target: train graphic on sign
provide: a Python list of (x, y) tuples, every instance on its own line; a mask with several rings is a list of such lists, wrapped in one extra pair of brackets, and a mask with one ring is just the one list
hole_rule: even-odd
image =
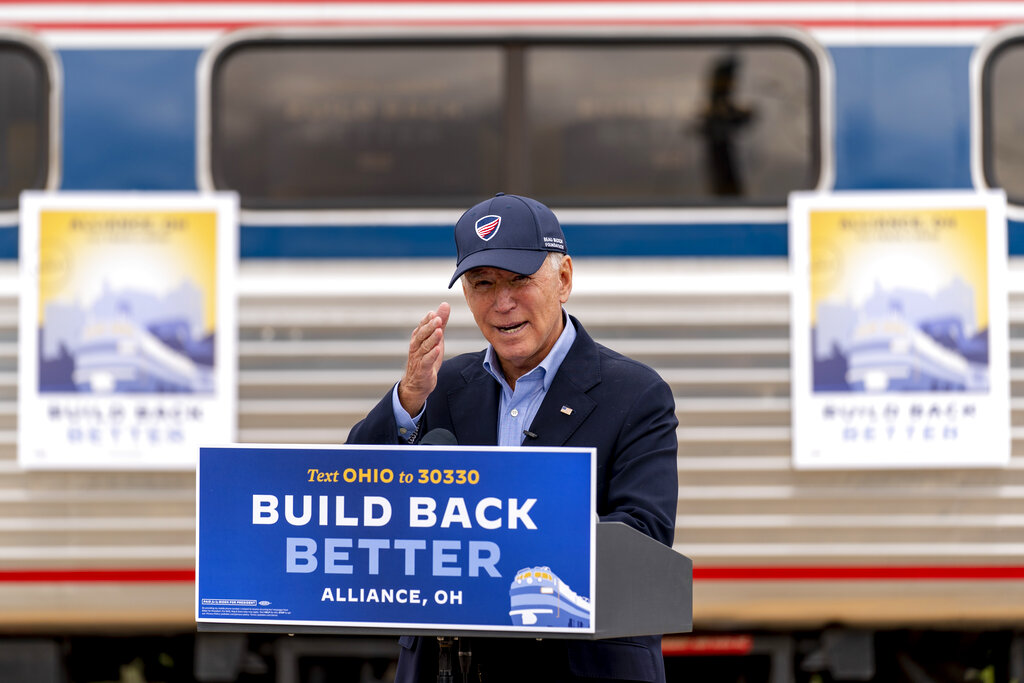
[(973, 290), (963, 282), (955, 281), (933, 296), (923, 291), (903, 289), (891, 291), (877, 289), (870, 299), (859, 305), (830, 301), (820, 303), (817, 309), (818, 321), (812, 333), (814, 349), (814, 391), (819, 392), (841, 391), (879, 393), (926, 391), (985, 392), (990, 387), (988, 328), (975, 323)]
[(44, 393), (162, 393), (211, 394), (214, 390), (214, 353), (215, 333), (204, 330), (200, 288), (187, 282), (164, 296), (135, 290), (107, 291), (91, 304), (53, 301), (47, 303), (45, 323), (39, 330), (39, 388)]
[[(138, 392), (213, 393), (213, 368), (199, 363), (182, 347), (182, 337), (191, 342), (187, 337), (188, 326), (179, 321), (172, 321), (162, 326), (141, 327), (129, 319), (117, 321), (99, 321), (86, 328), (74, 359), (76, 364), (73, 379), (79, 392), (99, 393), (122, 392)], [(208, 343), (210, 350), (212, 356), (212, 344)]]
[(885, 318), (866, 320), (858, 326), (848, 352), (849, 366), (847, 379), (853, 391), (963, 391), (987, 388), (987, 372), (984, 366), (973, 364), (955, 349), (944, 345), (928, 334), (898, 315), (893, 315)]
[(522, 569), (518, 571), (510, 587), (510, 616), (514, 625), (522, 626), (589, 628), (591, 619), (591, 605), (589, 599), (576, 593), (547, 566), (537, 566)]

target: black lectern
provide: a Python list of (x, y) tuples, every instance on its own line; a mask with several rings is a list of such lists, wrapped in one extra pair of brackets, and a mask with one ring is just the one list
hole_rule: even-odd
[(692, 560), (624, 524), (603, 522), (597, 525), (597, 600), (596, 630), (591, 639), (687, 632), (692, 631)]

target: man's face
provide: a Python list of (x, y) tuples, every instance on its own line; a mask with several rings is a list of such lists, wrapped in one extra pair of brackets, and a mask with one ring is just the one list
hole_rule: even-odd
[(572, 285), (572, 259), (566, 256), (557, 270), (551, 267), (546, 260), (533, 275), (520, 275), (509, 271), (491, 267), (476, 268), (466, 273), (463, 279), (464, 295), (477, 324), (487, 341), (493, 346), (507, 380), (514, 386), (514, 381), (538, 365), (552, 348), (563, 329), (561, 306), (568, 300)]

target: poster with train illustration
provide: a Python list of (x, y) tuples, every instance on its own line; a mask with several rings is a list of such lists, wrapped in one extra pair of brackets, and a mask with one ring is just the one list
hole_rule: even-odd
[(237, 260), (237, 203), (235, 195), (26, 193), (21, 199), (21, 285), (19, 347), (19, 463), (26, 468), (110, 469), (193, 468), (199, 444), (231, 442), (235, 437), (236, 354), (235, 275)]
[(795, 193), (790, 200), (790, 256), (793, 278), (791, 322), (791, 364), (794, 464), (798, 467), (871, 467), (998, 466), (1007, 464), (1010, 452), (1005, 197), (1002, 193), (924, 192), (920, 193)]

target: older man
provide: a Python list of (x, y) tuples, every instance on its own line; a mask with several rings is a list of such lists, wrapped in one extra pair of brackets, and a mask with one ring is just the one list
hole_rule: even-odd
[[(547, 206), (526, 197), (500, 194), (469, 209), (456, 223), (457, 266), (449, 287), (461, 278), (465, 299), (489, 346), (485, 350), (444, 360), (444, 331), (451, 311), (447, 302), (425, 315), (412, 334), (405, 373), (393, 389), (350, 434), (349, 443), (414, 443), (435, 428), (451, 431), (460, 445), (594, 447), (597, 451), (597, 511), (602, 521), (621, 521), (671, 546), (677, 495), (675, 415), (672, 391), (652, 369), (594, 342), (577, 319), (563, 312), (572, 288), (573, 266), (559, 222)], [(657, 636), (595, 641), (474, 639), (472, 681), (665, 681), (664, 666)], [(431, 639), (404, 637), (396, 682), (436, 681), (438, 647)]]

